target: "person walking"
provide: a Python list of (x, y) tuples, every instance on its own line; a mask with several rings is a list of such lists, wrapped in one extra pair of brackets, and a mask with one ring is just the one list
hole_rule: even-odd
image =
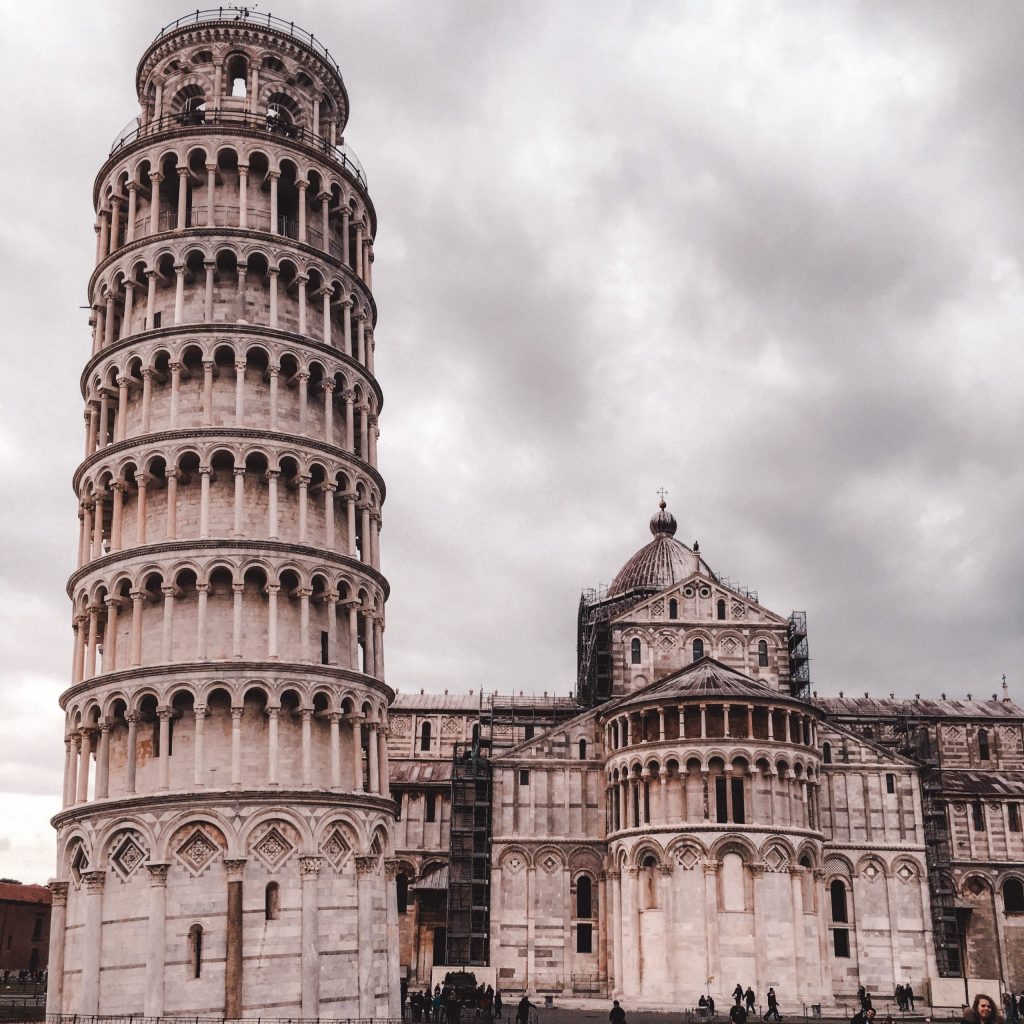
[(715, 1014), (715, 1003), (713, 998), (709, 993), (707, 1000), (708, 1013), (711, 1018), (714, 1018)]
[(755, 1007), (756, 997), (752, 987), (748, 986), (744, 996), (748, 1014), (754, 1013)]
[(495, 1016), (498, 1021), (500, 1021), (502, 1017), (502, 1010), (503, 1006), (500, 989), (495, 992), (494, 1003)]
[(904, 994), (905, 1004), (910, 1011), (913, 1012), (915, 1008), (914, 1002), (915, 996), (913, 989), (910, 983), (908, 981), (904, 986)]
[(768, 1008), (763, 1018), (765, 1020), (772, 1019), (776, 1021), (781, 1021), (781, 1017), (778, 1010), (778, 1002), (774, 987), (769, 987), (766, 997)]
[(613, 1000), (613, 1005), (608, 1017), (610, 1024), (626, 1024), (626, 1015), (618, 1000)]
[(529, 1024), (529, 1019), (530, 1009), (534, 1006), (525, 994), (517, 1005), (516, 1018), (517, 1024)]
[(901, 1012), (906, 1010), (905, 991), (903, 984), (898, 984), (895, 989), (895, 1000), (898, 1008)]
[(738, 1005), (742, 1002), (744, 995), (744, 991), (741, 984), (738, 982), (732, 994), (737, 1005)]

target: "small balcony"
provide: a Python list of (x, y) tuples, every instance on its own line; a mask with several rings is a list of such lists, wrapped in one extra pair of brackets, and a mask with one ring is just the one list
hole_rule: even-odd
[(176, 114), (167, 114), (140, 125), (138, 117), (132, 119), (112, 142), (109, 157), (142, 139), (168, 132), (191, 129), (201, 132), (222, 127), (254, 131), (277, 137), (283, 137), (316, 150), (326, 158), (349, 173), (366, 189), (368, 185), (364, 169), (355, 153), (346, 145), (334, 146), (327, 138), (273, 114), (227, 109), (214, 110), (194, 109)]

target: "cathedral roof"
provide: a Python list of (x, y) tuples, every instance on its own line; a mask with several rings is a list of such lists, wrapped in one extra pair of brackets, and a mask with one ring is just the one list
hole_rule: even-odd
[(638, 589), (660, 591), (691, 576), (695, 572), (702, 571), (711, 577), (716, 578), (697, 552), (673, 538), (677, 528), (676, 519), (666, 508), (663, 498), (659, 503), (659, 509), (650, 520), (650, 529), (654, 539), (634, 554), (623, 566), (615, 577), (608, 590), (608, 597), (614, 597)]
[(609, 706), (618, 711), (626, 707), (656, 701), (693, 699), (736, 700), (770, 700), (774, 703), (805, 703), (767, 684), (752, 678), (710, 657), (705, 657), (623, 699)]

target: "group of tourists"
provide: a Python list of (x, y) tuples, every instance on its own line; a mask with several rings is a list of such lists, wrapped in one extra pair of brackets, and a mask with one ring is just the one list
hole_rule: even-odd
[(500, 991), (496, 993), (492, 986), (479, 985), (472, 994), (459, 995), (454, 986), (446, 985), (443, 989), (439, 983), (431, 994), (429, 988), (414, 992), (408, 999), (412, 1024), (460, 1024), (464, 1012), (468, 1020), (479, 1021), (483, 1024), (490, 1024), (501, 1019), (503, 1007)]
[(1005, 1020), (1011, 1024), (1018, 1024), (1024, 1016), (1024, 992), (1018, 997), (1014, 991), (1009, 991), (1004, 994), (1003, 1000)]

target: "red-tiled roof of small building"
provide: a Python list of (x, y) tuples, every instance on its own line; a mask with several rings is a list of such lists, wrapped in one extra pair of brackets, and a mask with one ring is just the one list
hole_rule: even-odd
[(51, 890), (45, 886), (31, 884), (27, 885), (12, 883), (0, 882), (0, 901), (44, 904), (48, 906), (51, 902)]

